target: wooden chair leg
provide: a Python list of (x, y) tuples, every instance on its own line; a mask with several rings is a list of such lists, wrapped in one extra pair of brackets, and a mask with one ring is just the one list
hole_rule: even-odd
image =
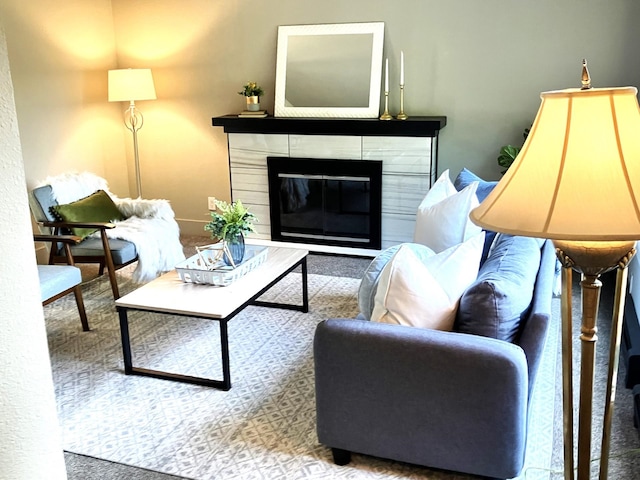
[(73, 290), (78, 310), (82, 325), (83, 331), (90, 331), (90, 329), (87, 318), (80, 285), (77, 285)]
[(109, 245), (108, 238), (106, 234), (105, 230), (101, 230), (101, 234), (104, 252), (105, 254), (105, 261), (108, 272), (109, 277), (114, 298), (116, 300), (120, 297), (115, 270), (114, 264)]

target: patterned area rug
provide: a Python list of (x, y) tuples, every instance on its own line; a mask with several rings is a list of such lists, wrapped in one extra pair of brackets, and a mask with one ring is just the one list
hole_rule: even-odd
[[(124, 375), (118, 318), (106, 277), (88, 281), (83, 290), (92, 332), (82, 333), (72, 295), (44, 307), (63, 442), (67, 451), (193, 479), (415, 479), (467, 479), (476, 477), (434, 470), (356, 454), (349, 466), (334, 466), (329, 448), (319, 444), (315, 432), (315, 409), (312, 340), (316, 324), (329, 317), (353, 317), (357, 313), (357, 279), (309, 275), (310, 313), (249, 307), (229, 322), (230, 355), (232, 388), (229, 392), (163, 380)], [(129, 314), (135, 365), (220, 379), (218, 322), (135, 312)], [(548, 478), (552, 444), (557, 329), (553, 327), (535, 393), (526, 466), (520, 479)], [(300, 275), (293, 272), (262, 298), (293, 303), (300, 300)], [(118, 272), (122, 294), (128, 293), (137, 287), (131, 280), (131, 266)]]

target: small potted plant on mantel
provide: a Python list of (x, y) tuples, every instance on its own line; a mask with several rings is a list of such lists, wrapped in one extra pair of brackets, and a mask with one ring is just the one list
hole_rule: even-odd
[(246, 99), (246, 110), (252, 112), (256, 112), (260, 111), (260, 98), (264, 93), (263, 89), (258, 86), (256, 82), (248, 82), (244, 87), (242, 91), (238, 92), (239, 95), (243, 95)]
[[(228, 265), (236, 266), (241, 263), (244, 257), (245, 249), (244, 235), (255, 231), (253, 223), (257, 221), (255, 215), (248, 211), (246, 207), (238, 200), (229, 204), (227, 202), (216, 200), (216, 210), (210, 212), (212, 219), (209, 223), (204, 226), (205, 231), (210, 231), (212, 237), (224, 241), (223, 245), (225, 252), (223, 258), (224, 262)], [(231, 254), (231, 262), (227, 255), (227, 251)]]

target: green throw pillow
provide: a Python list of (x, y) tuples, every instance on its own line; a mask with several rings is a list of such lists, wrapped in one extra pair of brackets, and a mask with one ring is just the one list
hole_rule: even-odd
[[(89, 196), (71, 203), (62, 205), (58, 205), (51, 207), (53, 212), (61, 221), (70, 222), (108, 222), (121, 220), (125, 219), (109, 195), (103, 190), (99, 190)], [(97, 229), (87, 228), (73, 228), (72, 230), (74, 235), (84, 238), (98, 230)]]

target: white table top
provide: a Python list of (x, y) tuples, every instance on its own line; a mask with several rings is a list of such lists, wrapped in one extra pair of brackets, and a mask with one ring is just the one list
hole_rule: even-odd
[(308, 249), (269, 247), (266, 261), (256, 268), (225, 287), (188, 283), (182, 281), (175, 270), (169, 272), (134, 291), (116, 300), (116, 306), (158, 312), (191, 315), (216, 319), (225, 318), (248, 301), (267, 285), (302, 259), (308, 255)]

